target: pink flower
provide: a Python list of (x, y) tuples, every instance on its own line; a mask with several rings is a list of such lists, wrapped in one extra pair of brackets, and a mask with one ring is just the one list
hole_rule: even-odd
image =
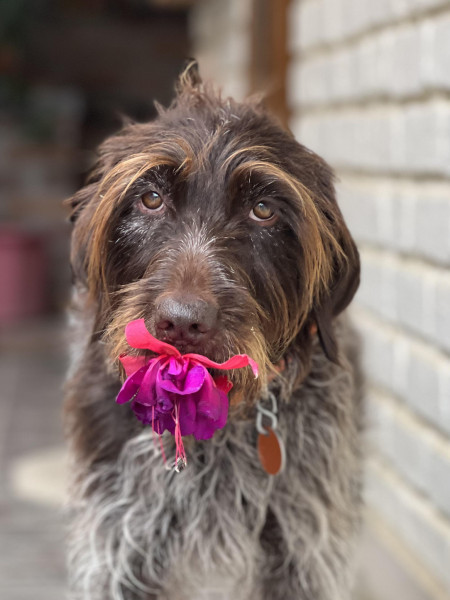
[(223, 363), (216, 363), (201, 355), (195, 354), (182, 355), (176, 348), (153, 337), (147, 330), (143, 319), (130, 322), (126, 328), (126, 337), (129, 345), (134, 348), (150, 350), (160, 355), (149, 360), (144, 357), (133, 357), (123, 354), (120, 359), (125, 369), (127, 377), (117, 397), (117, 402), (121, 404), (131, 401), (132, 408), (139, 420), (146, 424), (151, 424), (154, 431), (161, 435), (166, 429), (176, 436), (193, 435), (198, 439), (210, 439), (215, 431), (225, 426), (228, 414), (228, 393), (233, 386), (226, 376), (212, 378), (206, 367), (225, 370), (250, 366), (257, 377), (258, 367), (255, 361), (246, 355), (236, 355)]

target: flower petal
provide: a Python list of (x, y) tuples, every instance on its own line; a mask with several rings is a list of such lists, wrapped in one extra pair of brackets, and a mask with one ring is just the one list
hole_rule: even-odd
[(123, 353), (119, 358), (119, 359), (123, 366), (127, 377), (128, 377), (144, 366), (148, 363), (148, 357), (142, 356), (130, 356)]
[(153, 407), (146, 405), (142, 404), (134, 399), (131, 405), (132, 409), (136, 416), (143, 424), (147, 425), (151, 425), (153, 420), (153, 413), (154, 415)]
[(137, 371), (126, 379), (115, 401), (119, 404), (123, 404), (132, 400), (134, 396), (138, 393), (140, 387), (143, 379), (147, 371), (147, 365), (143, 366)]
[(198, 398), (197, 403), (197, 411), (215, 421), (219, 417), (220, 411), (218, 391), (210, 374), (208, 372), (208, 376), (205, 380), (203, 387), (197, 395)]
[(195, 393), (202, 387), (207, 371), (202, 365), (196, 365), (187, 370), (185, 378), (183, 373), (181, 378), (172, 377), (169, 379), (164, 378), (166, 374), (162, 368), (158, 373), (157, 380), (157, 385), (163, 389), (173, 393), (183, 395)]
[(210, 439), (216, 430), (221, 429), (226, 425), (228, 414), (228, 407), (229, 405), (227, 395), (216, 388), (214, 402), (209, 403), (214, 406), (214, 410), (209, 409), (205, 410), (205, 406), (198, 406), (195, 431), (193, 432), (195, 439)]
[(156, 339), (149, 333), (145, 325), (144, 319), (137, 319), (127, 324), (125, 331), (126, 338), (129, 345), (134, 348), (141, 349), (148, 349), (160, 355), (181, 356), (180, 352), (175, 347), (171, 345)]
[(186, 395), (181, 398), (179, 402), (179, 418), (181, 435), (191, 435), (195, 430), (196, 424), (196, 418), (197, 414), (196, 403), (193, 395)]
[(185, 374), (186, 366), (186, 362), (182, 358), (174, 357), (170, 357), (168, 366), (167, 370), (167, 374), (174, 377), (178, 377)]
[(228, 413), (229, 404), (227, 394), (215, 387), (213, 382), (213, 386), (207, 390), (206, 389), (204, 394), (198, 403), (197, 408), (197, 412), (210, 418), (217, 424), (217, 428), (221, 428), (225, 425)]
[(198, 440), (203, 440), (210, 439), (214, 434), (217, 428), (214, 421), (208, 417), (204, 415), (198, 415), (196, 422), (196, 426), (193, 433), (194, 437)]
[(258, 377), (259, 368), (257, 363), (246, 354), (235, 355), (223, 363), (218, 363), (211, 360), (204, 356), (197, 354), (190, 354), (183, 355), (183, 358), (189, 358), (198, 363), (207, 367), (226, 370), (240, 368), (250, 365), (256, 378)]
[(164, 393), (166, 394), (161, 394), (157, 396), (156, 401), (156, 410), (160, 413), (167, 414), (171, 414), (174, 408), (174, 404), (172, 398), (170, 397), (170, 393)]
[(161, 434), (167, 429), (173, 436), (175, 433), (175, 422), (172, 413), (157, 413), (155, 417), (154, 430), (156, 433)]
[(158, 357), (150, 360), (146, 371), (137, 394), (137, 399), (140, 403), (151, 406), (155, 404), (156, 400), (156, 379), (160, 369), (161, 363), (164, 357)]
[(230, 381), (226, 375), (221, 375), (214, 378), (214, 382), (215, 382), (217, 388), (226, 394), (230, 392), (233, 387), (233, 383)]

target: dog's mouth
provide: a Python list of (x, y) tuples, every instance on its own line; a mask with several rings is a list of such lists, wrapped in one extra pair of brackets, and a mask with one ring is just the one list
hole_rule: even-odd
[(176, 348), (182, 355), (191, 353), (200, 354), (212, 360), (216, 360), (217, 356), (214, 347), (212, 347), (212, 344), (208, 344), (209, 348), (202, 343), (198, 343), (182, 339), (174, 341), (166, 336), (155, 336), (161, 341), (165, 343), (169, 344)]

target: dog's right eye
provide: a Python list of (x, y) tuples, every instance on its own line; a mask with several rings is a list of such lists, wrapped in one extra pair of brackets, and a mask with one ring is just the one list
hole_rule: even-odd
[(163, 199), (161, 197), (156, 191), (151, 191), (146, 193), (141, 196), (141, 201), (145, 208), (154, 211), (158, 211), (162, 209), (164, 205)]

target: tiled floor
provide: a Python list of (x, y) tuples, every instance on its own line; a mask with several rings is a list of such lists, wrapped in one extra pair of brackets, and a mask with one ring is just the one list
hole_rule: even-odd
[[(58, 457), (64, 450), (61, 422), (61, 388), (65, 366), (65, 356), (61, 323), (53, 321), (11, 328), (0, 333), (0, 569), (0, 600), (62, 600), (65, 594), (64, 543), (64, 531), (61, 501), (61, 485), (59, 471), (52, 470), (51, 477), (40, 465), (39, 456)], [(39, 495), (39, 489), (45, 489), (47, 496)]]

